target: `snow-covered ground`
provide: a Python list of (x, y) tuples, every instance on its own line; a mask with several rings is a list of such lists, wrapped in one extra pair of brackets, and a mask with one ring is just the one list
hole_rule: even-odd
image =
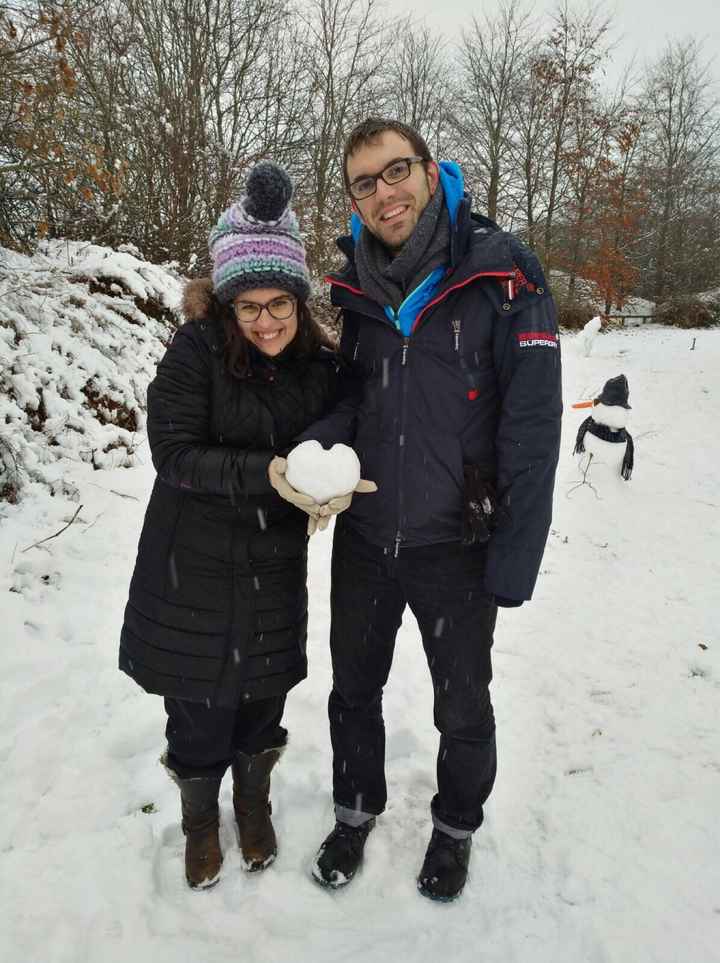
[[(368, 843), (365, 867), (347, 891), (328, 893), (310, 882), (309, 870), (316, 847), (332, 824), (329, 741), (324, 710), (331, 676), (327, 651), (330, 530), (311, 540), (310, 677), (289, 696), (287, 718), (292, 742), (274, 776), (273, 801), (281, 854), (265, 874), (244, 874), (233, 838), (229, 781), (222, 788), (224, 867), (220, 884), (208, 892), (191, 892), (184, 883), (177, 791), (157, 761), (164, 744), (162, 700), (146, 695), (116, 669), (119, 628), (152, 471), (145, 444), (139, 468), (96, 471), (81, 461), (64, 467), (83, 505), (71, 528), (37, 548), (27, 547), (64, 527), (79, 506), (30, 484), (19, 506), (0, 506), (0, 589), (4, 659), (0, 683), (0, 959), (5, 963), (191, 963), (451, 961), (495, 963), (703, 963), (720, 960), (720, 743), (720, 588), (718, 447), (720, 330), (688, 331), (649, 327), (599, 334), (588, 358), (564, 338), (566, 412), (555, 516), (535, 600), (518, 610), (501, 612), (496, 636), (494, 695), (501, 767), (484, 826), (475, 836), (470, 882), (458, 903), (438, 906), (418, 896), (414, 883), (429, 833), (428, 805), (434, 789), (434, 750), (430, 680), (412, 617), (403, 624), (386, 701), (390, 803)], [(606, 379), (622, 372), (629, 377), (636, 458), (631, 482), (594, 477), (595, 490), (581, 485), (571, 451), (582, 413), (569, 404), (595, 396)]]

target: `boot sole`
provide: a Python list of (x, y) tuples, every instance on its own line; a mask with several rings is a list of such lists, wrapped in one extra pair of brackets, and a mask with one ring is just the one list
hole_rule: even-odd
[(448, 903), (452, 902), (458, 899), (462, 894), (464, 887), (454, 894), (445, 896), (436, 894), (427, 888), (418, 880), (417, 885), (418, 892), (425, 897), (435, 902)]
[(342, 875), (342, 878), (337, 880), (328, 880), (324, 878), (315, 864), (312, 869), (311, 876), (312, 880), (318, 885), (325, 889), (329, 889), (336, 890), (341, 889), (348, 885), (355, 877), (358, 874), (356, 873), (349, 877)]
[(217, 885), (221, 878), (220, 871), (215, 877), (210, 880), (199, 882), (201, 883), (195, 883), (186, 878), (187, 883), (190, 889), (198, 891), (210, 889)]
[(243, 858), (243, 868), (245, 872), (252, 873), (264, 871), (266, 869), (277, 859), (277, 853), (273, 853), (263, 861), (248, 861)]
[(233, 821), (234, 833), (237, 847), (241, 854), (242, 866), (243, 870), (249, 873), (260, 872), (266, 869), (276, 860), (278, 851), (276, 848), (264, 861), (256, 860), (247, 860), (243, 852), (239, 828), (236, 820)]

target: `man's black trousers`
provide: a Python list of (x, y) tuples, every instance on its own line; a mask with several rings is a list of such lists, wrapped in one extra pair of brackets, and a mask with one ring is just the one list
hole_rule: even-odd
[(395, 640), (406, 604), (417, 619), (434, 687), (434, 723), (441, 734), (437, 762), (437, 792), (432, 801), (433, 823), (457, 836), (469, 834), (482, 823), (484, 804), (491, 791), (496, 773), (495, 721), (488, 687), (492, 679), (491, 652), (497, 607), (484, 588), (486, 552), (483, 546), (464, 547), (459, 542), (400, 550), (397, 556), (368, 542), (339, 523), (336, 528), (333, 548), (331, 602), (331, 647), (334, 685), (328, 703), (333, 756), (334, 801), (338, 818), (356, 824), (385, 810), (387, 795), (384, 767), (385, 737), (381, 697), (392, 663)]

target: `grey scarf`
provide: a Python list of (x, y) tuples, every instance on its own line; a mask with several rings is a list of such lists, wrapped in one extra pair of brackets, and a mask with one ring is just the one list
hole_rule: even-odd
[(442, 187), (438, 182), (436, 191), (422, 213), (413, 232), (396, 256), (392, 257), (389, 249), (365, 227), (361, 231), (355, 252), (356, 265), (360, 282), (364, 292), (381, 306), (389, 304), (396, 310), (407, 295), (437, 267), (449, 262), (450, 221)]

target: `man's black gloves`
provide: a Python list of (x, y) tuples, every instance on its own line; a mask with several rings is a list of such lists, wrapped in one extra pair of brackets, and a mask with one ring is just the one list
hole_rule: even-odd
[[(486, 543), (500, 523), (508, 518), (507, 510), (499, 505), (493, 483), (483, 476), (481, 469), (474, 465), (464, 465), (464, 492), (463, 515), (462, 544), (467, 546)], [(508, 608), (521, 606), (524, 601), (494, 595), (495, 605)]]
[(507, 517), (507, 513), (498, 503), (494, 484), (484, 476), (481, 469), (475, 465), (463, 465), (464, 489), (462, 545), (486, 544), (494, 530), (503, 519)]

